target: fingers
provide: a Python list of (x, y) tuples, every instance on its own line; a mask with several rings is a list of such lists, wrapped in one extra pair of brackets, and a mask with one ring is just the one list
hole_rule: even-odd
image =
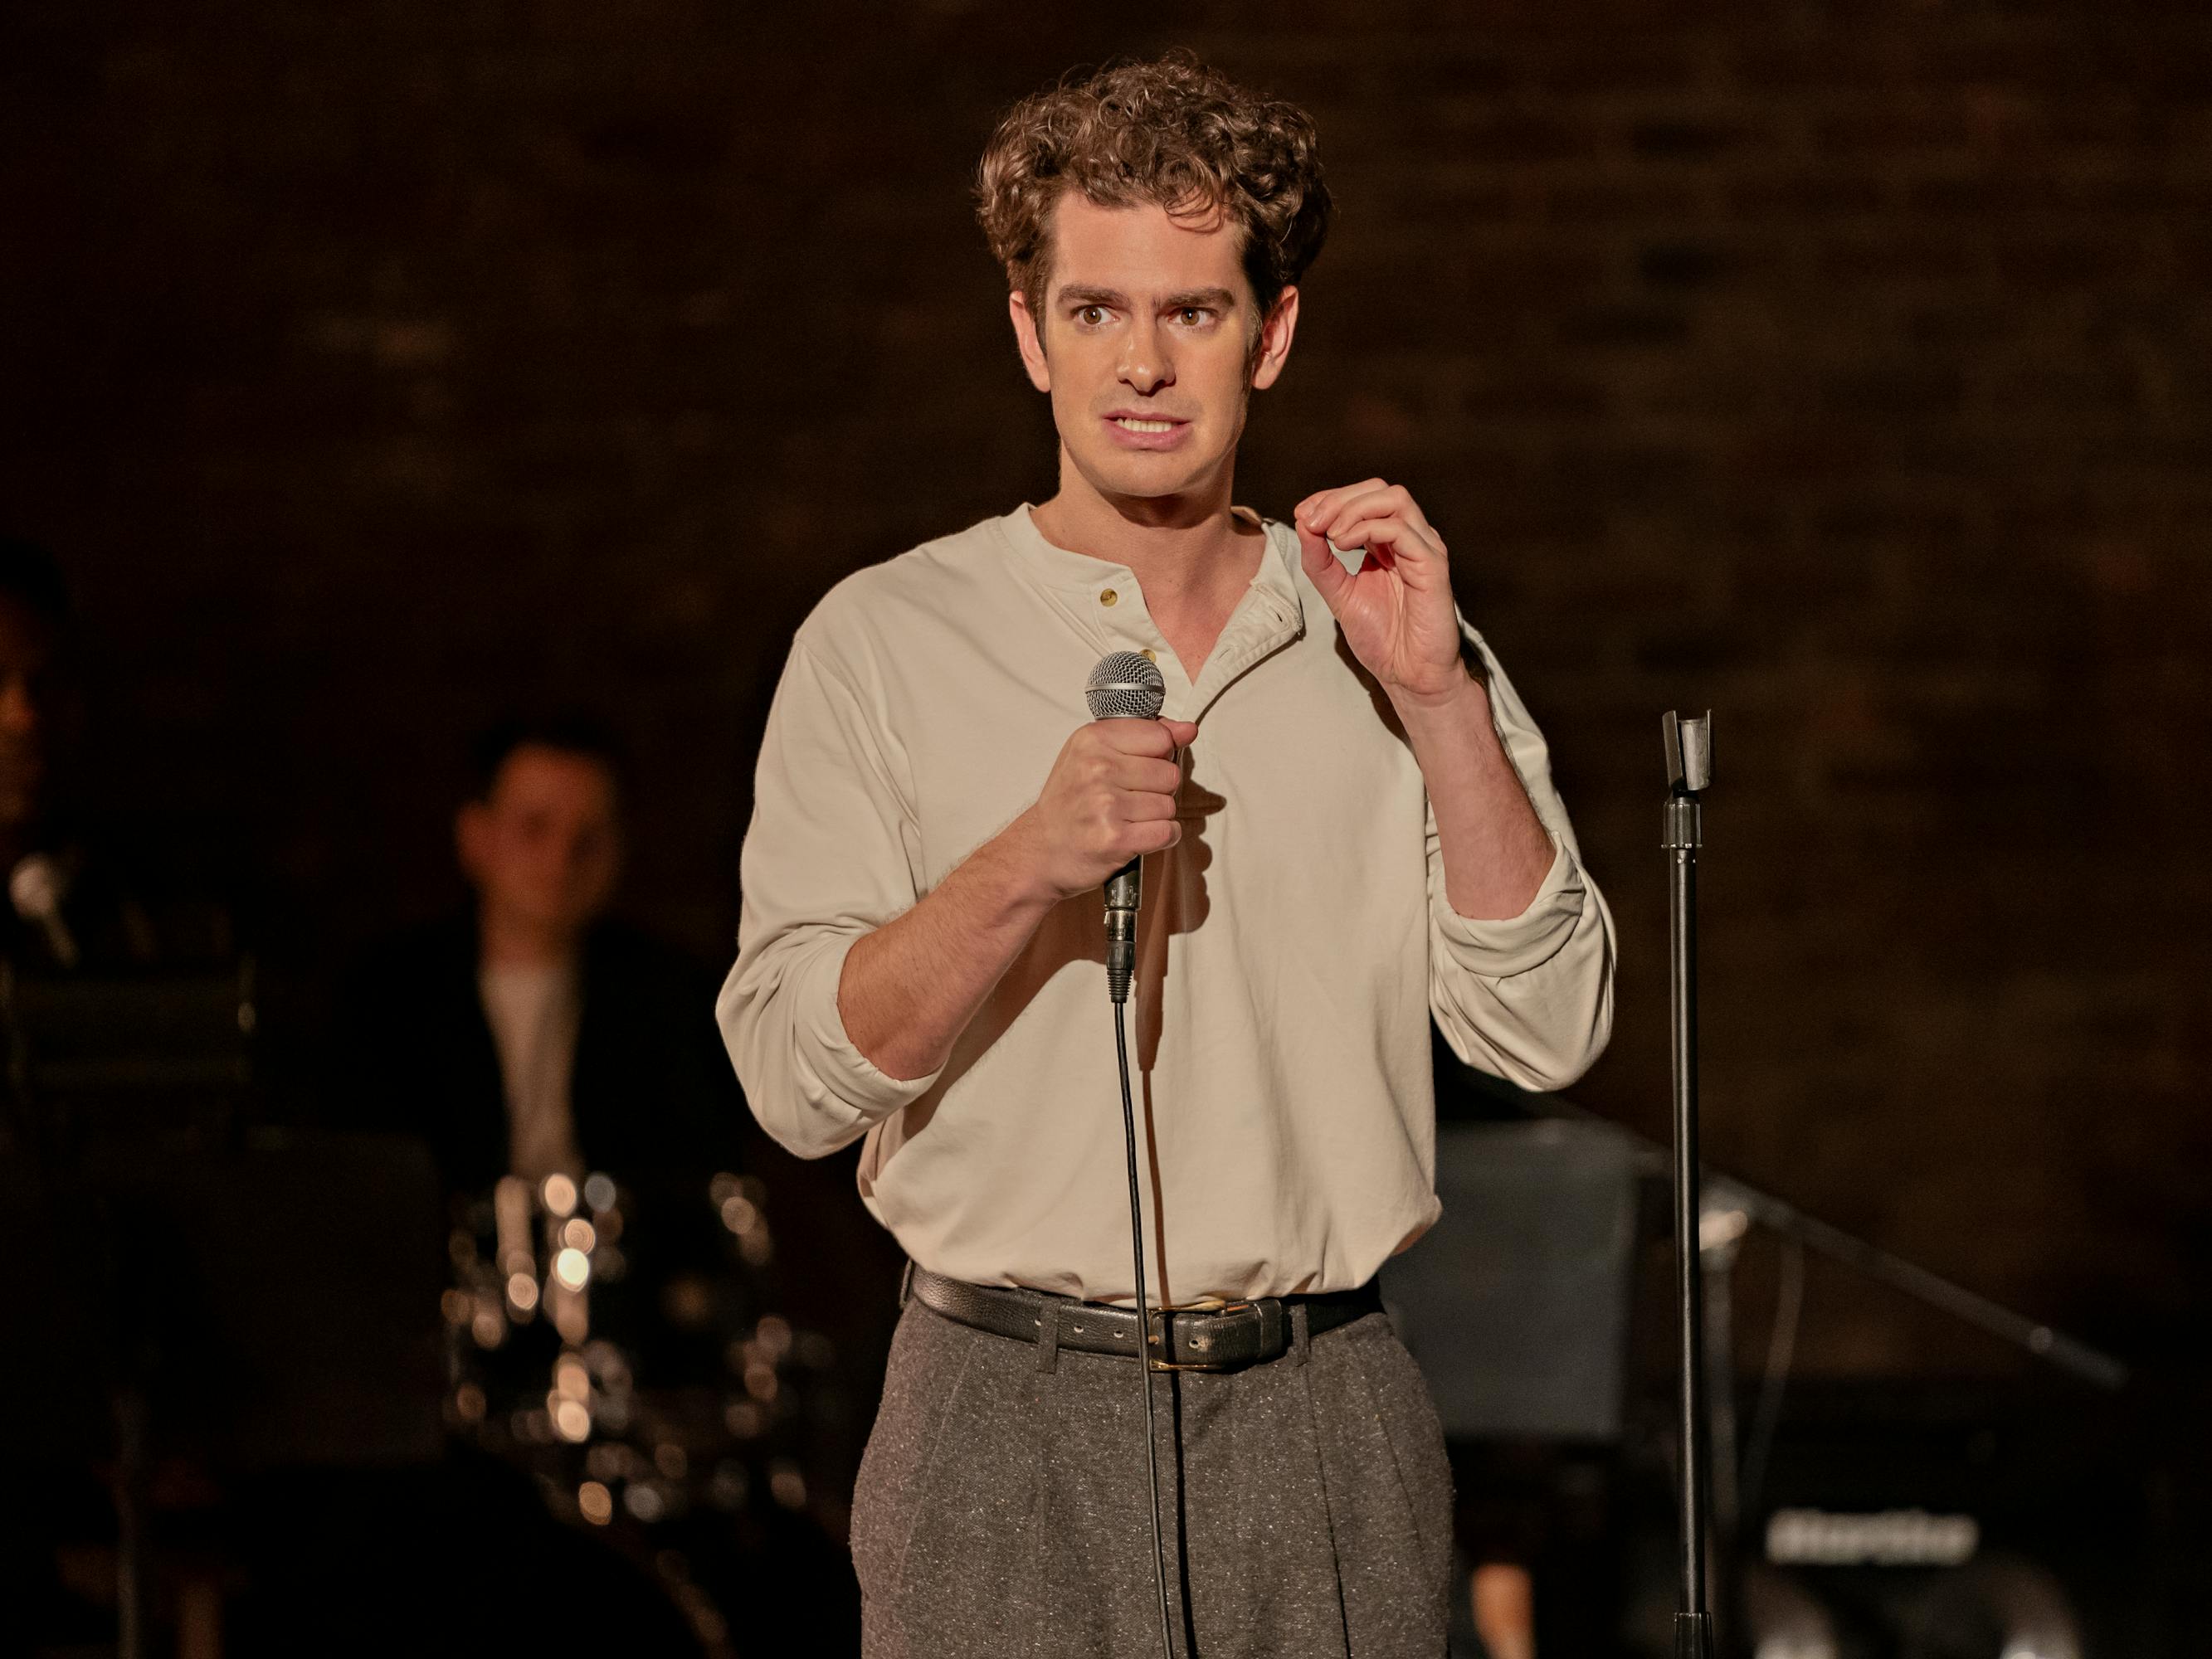
[(1334, 611), (1345, 590), (1352, 584), (1352, 578), (1330, 550), (1328, 541), (1320, 534), (1301, 527), (1297, 528), (1302, 568), (1325, 602)]
[(1310, 495), (1297, 509), (1303, 563), (1310, 579), (1333, 608), (1350, 579), (1326, 568), (1324, 538), (1338, 548), (1365, 550), (1373, 562), (1396, 572), (1413, 587), (1425, 589), (1449, 585), (1449, 552), (1407, 489), (1376, 479)]
[(1405, 488), (1377, 478), (1315, 494), (1301, 503), (1295, 514), (1300, 522), (1333, 538), (1335, 525), (1380, 512), (1401, 514), (1426, 529), (1427, 522), (1418, 503)]
[(1369, 546), (1375, 533), (1362, 527), (1376, 521), (1408, 526), (1417, 538), (1408, 549), (1419, 556), (1444, 554), (1443, 542), (1407, 489), (1371, 478), (1358, 484), (1316, 493), (1300, 503), (1293, 516), (1298, 527), (1334, 542), (1339, 547)]
[(1326, 534), (1337, 510), (1343, 502), (1356, 495), (1390, 487), (1381, 478), (1369, 478), (1358, 483), (1316, 492), (1304, 499), (1294, 510), (1294, 521), (1300, 526)]
[(1150, 823), (1176, 817), (1178, 810), (1176, 798), (1172, 794), (1156, 792), (1125, 792), (1115, 798), (1115, 809), (1120, 815), (1120, 821), (1126, 823)]
[[(1070, 739), (1068, 759), (1074, 763), (1070, 777), (1094, 793), (1097, 807), (1109, 820), (1170, 816), (1183, 778), (1175, 736), (1195, 737), (1195, 726), (1190, 723), (1109, 719), (1079, 729)], [(1131, 803), (1149, 803), (1139, 812)]]
[(1179, 843), (1182, 833), (1176, 815), (1184, 772), (1178, 750), (1196, 738), (1196, 726), (1188, 721), (1126, 720), (1097, 720), (1076, 728), (1067, 738), (1030, 812), (1040, 833), (1035, 843), (1042, 880), (1065, 897), (1094, 886), (1131, 858), (1158, 852)]
[(1131, 833), (1131, 850), (1139, 855), (1162, 851), (1178, 844), (1182, 837), (1182, 825), (1171, 818), (1137, 827)]
[(1365, 549), (1371, 553), (1385, 553), (1402, 568), (1407, 565), (1439, 567), (1448, 564), (1448, 556), (1441, 542), (1398, 515), (1361, 518), (1339, 527), (1330, 538), (1341, 547)]
[(1125, 719), (1097, 720), (1080, 730), (1096, 734), (1097, 740), (1110, 750), (1122, 754), (1165, 759), (1172, 756), (1180, 744), (1170, 727), (1179, 727), (1194, 738), (1195, 727), (1188, 722)]
[(1182, 775), (1180, 766), (1173, 761), (1140, 757), (1121, 757), (1109, 763), (1103, 770), (1103, 781), (1117, 789), (1171, 798), (1181, 786)]

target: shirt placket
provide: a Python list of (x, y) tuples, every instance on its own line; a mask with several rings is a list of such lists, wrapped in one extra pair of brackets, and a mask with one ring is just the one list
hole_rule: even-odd
[(1134, 575), (1125, 568), (1116, 568), (1092, 588), (1092, 608), (1107, 651), (1133, 651), (1143, 655), (1160, 670), (1165, 690), (1162, 711), (1168, 718), (1189, 719), (1183, 711), (1191, 706), (1194, 689), (1174, 652), (1170, 649), (1150, 614)]
[(1302, 618), (1294, 599), (1262, 583), (1255, 582), (1243, 596), (1207, 659), (1188, 706), (1193, 711), (1183, 718), (1197, 720), (1227, 687), (1255, 665), (1294, 641), (1302, 630)]

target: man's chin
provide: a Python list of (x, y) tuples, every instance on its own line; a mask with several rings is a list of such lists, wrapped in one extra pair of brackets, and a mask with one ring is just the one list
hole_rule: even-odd
[(1133, 501), (1164, 501), (1200, 493), (1217, 467), (1211, 463), (1194, 465), (1189, 457), (1178, 454), (1115, 454), (1109, 458), (1095, 459), (1087, 465), (1079, 457), (1078, 467), (1095, 491), (1105, 498)]

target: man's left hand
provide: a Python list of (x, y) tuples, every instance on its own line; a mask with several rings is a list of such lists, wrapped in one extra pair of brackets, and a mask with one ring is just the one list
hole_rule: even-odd
[[(1348, 647), (1395, 702), (1425, 705), (1449, 701), (1471, 684), (1462, 663), (1446, 546), (1406, 489), (1374, 479), (1317, 493), (1300, 502), (1293, 515), (1306, 574), (1331, 610)], [(1331, 542), (1340, 550), (1364, 550), (1365, 557), (1357, 574), (1348, 574), (1328, 548)]]

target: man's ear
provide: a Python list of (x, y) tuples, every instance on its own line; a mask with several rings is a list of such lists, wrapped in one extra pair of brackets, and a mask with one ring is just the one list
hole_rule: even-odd
[(1050, 376), (1036, 318), (1032, 314), (1026, 295), (1017, 288), (1009, 293), (1009, 313), (1023, 363), (1033, 386), (1041, 392), (1050, 392)]
[(1287, 286), (1281, 292), (1261, 325), (1255, 354), (1251, 384), (1255, 390), (1266, 390), (1279, 379), (1291, 347), (1298, 314), (1299, 294), (1296, 286)]

